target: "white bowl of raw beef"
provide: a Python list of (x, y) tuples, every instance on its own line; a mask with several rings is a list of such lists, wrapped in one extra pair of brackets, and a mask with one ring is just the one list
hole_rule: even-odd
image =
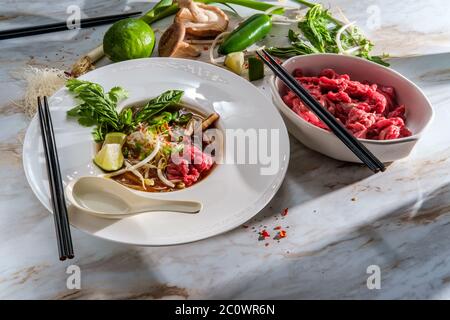
[[(360, 58), (334, 54), (316, 54), (290, 58), (282, 64), (289, 72), (296, 75), (311, 90), (316, 90), (316, 97), (322, 97), (324, 105), (373, 153), (383, 162), (391, 162), (408, 156), (433, 118), (433, 110), (429, 101), (420, 88), (412, 82), (394, 70)], [(280, 79), (274, 77), (270, 80), (274, 103), (278, 107), (290, 133), (306, 146), (332, 158), (350, 162), (361, 162), (333, 133), (321, 127), (314, 115), (292, 95)], [(328, 79), (319, 78), (314, 79), (305, 77), (317, 77), (321, 74), (332, 80), (329, 88), (332, 92), (328, 93)], [(332, 69), (335, 73), (328, 71), (322, 73), (324, 69)], [(355, 80), (362, 83), (355, 86)], [(349, 75), (349, 79), (342, 75)], [(361, 94), (364, 90), (367, 95)]]

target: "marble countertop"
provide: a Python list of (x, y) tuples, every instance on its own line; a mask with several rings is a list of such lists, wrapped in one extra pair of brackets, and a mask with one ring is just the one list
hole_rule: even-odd
[[(448, 1), (437, 0), (424, 2), (387, 0), (353, 2), (342, 0), (333, 2), (333, 6), (339, 5), (351, 20), (356, 19), (381, 45), (383, 50), (405, 55), (412, 53), (420, 56), (392, 60), (392, 66), (420, 86), (432, 102), (436, 112), (436, 118), (409, 158), (391, 164), (385, 173), (371, 176), (369, 171), (361, 166), (336, 161), (309, 150), (291, 137), (291, 160), (286, 178), (280, 190), (270, 204), (243, 227), (207, 240), (180, 246), (148, 248), (126, 246), (102, 240), (72, 229), (77, 258), (62, 263), (57, 260), (53, 219), (36, 198), (27, 184), (22, 166), (22, 140), (29, 121), (17, 105), (24, 93), (24, 84), (15, 74), (28, 65), (68, 68), (79, 56), (98, 44), (106, 27), (51, 34), (0, 42), (0, 299), (89, 299), (94, 298), (153, 299), (166, 298), (199, 299), (278, 299), (367, 298), (371, 299), (410, 298), (450, 299), (450, 128), (450, 111), (450, 53), (450, 23), (447, 18), (450, 7)], [(59, 1), (50, 7), (43, 1), (5, 0), (0, 9), (0, 29), (65, 19), (67, 5), (78, 4), (89, 15), (107, 14), (130, 8), (146, 10), (148, 3), (133, 0)], [(279, 241), (259, 241), (256, 231), (265, 226), (270, 230), (278, 225), (285, 227), (289, 236)], [(68, 289), (66, 268), (73, 263), (81, 268), (81, 289)], [(367, 286), (367, 268), (374, 265), (380, 268), (381, 289), (369, 290)], [(373, 27), (373, 11), (379, 10), (379, 27)], [(287, 216), (280, 215), (284, 208), (290, 208)]]

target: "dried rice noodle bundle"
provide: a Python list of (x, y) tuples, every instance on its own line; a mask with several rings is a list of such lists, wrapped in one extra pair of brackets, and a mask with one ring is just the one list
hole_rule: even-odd
[(37, 113), (37, 98), (40, 96), (51, 96), (58, 90), (64, 86), (69, 77), (64, 71), (54, 68), (40, 68), (29, 66), (18, 76), (26, 81), (26, 88), (24, 97), (19, 106), (28, 117), (32, 118)]

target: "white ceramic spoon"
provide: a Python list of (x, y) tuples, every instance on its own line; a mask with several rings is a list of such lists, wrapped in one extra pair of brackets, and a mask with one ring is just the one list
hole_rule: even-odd
[(171, 211), (187, 213), (196, 213), (200, 211), (202, 207), (201, 202), (191, 201), (170, 200), (154, 199), (142, 196), (132, 191), (128, 188), (111, 179), (91, 176), (83, 177), (71, 182), (66, 188), (65, 191), (67, 199), (71, 204), (85, 212), (101, 217), (113, 219), (118, 219), (137, 214), (154, 211)]

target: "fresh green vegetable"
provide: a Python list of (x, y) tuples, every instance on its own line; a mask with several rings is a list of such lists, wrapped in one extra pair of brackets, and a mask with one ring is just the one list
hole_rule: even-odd
[(178, 10), (178, 5), (174, 4), (172, 0), (161, 0), (150, 10), (143, 15), (143, 16), (138, 19), (140, 19), (150, 25), (153, 23), (166, 17), (175, 14)]
[(105, 34), (103, 41), (103, 46), (105, 54), (113, 61), (120, 61), (148, 57), (152, 54), (155, 43), (155, 36), (153, 30), (148, 24), (141, 20), (132, 18), (128, 18), (119, 21), (113, 24)]
[(251, 45), (265, 37), (272, 28), (272, 21), (270, 16), (262, 13), (258, 13), (251, 16), (243, 22), (232, 32), (226, 37), (224, 41), (219, 47), (218, 52), (221, 54), (228, 54), (234, 52), (242, 51)]
[(172, 119), (172, 113), (164, 111), (165, 112), (162, 112), (158, 115), (152, 118), (149, 123), (151, 125), (156, 125), (160, 126), (170, 122)]
[[(171, 0), (160, 0), (153, 8), (143, 15), (140, 19), (150, 25), (155, 22), (172, 15), (176, 13), (179, 9), (178, 4), (173, 4)], [(276, 7), (276, 5), (259, 1), (251, 0), (194, 0), (197, 2), (208, 4), (217, 3), (221, 4), (228, 5), (232, 4), (250, 8), (256, 10), (262, 11), (266, 11), (272, 8)], [(272, 14), (284, 14), (284, 8), (278, 8), (274, 10), (273, 9)]]
[(192, 113), (186, 113), (180, 114), (178, 110), (172, 114), (172, 119), (176, 124), (181, 125), (187, 124), (192, 118)]
[(278, 7), (272, 11), (272, 14), (282, 14), (284, 13), (284, 9), (276, 5), (260, 1), (248, 0), (196, 0), (194, 1), (199, 2), (207, 4), (215, 3), (224, 4), (232, 4), (247, 7), (255, 10), (262, 11), (266, 11), (273, 8)]
[(264, 65), (263, 61), (262, 61), (256, 57), (249, 57), (248, 60), (249, 80), (252, 81), (258, 80), (264, 77)]
[[(169, 90), (157, 97), (149, 101), (146, 105), (138, 109), (133, 116), (133, 110), (129, 108), (125, 108), (119, 113), (116, 109), (118, 102), (127, 97), (127, 91), (119, 87), (114, 87), (106, 94), (103, 88), (98, 84), (87, 81), (75, 79), (69, 79), (66, 86), (70, 92), (74, 93), (76, 98), (81, 100), (81, 103), (67, 112), (67, 116), (78, 118), (78, 122), (84, 126), (96, 126), (93, 132), (94, 140), (100, 142), (104, 140), (107, 133), (114, 132), (118, 132), (127, 133), (131, 131), (141, 122), (151, 122), (154, 116), (156, 116), (166, 108), (172, 105), (179, 103), (184, 92), (180, 90)], [(166, 113), (163, 114), (167, 117)]]
[(74, 93), (76, 98), (80, 99), (82, 103), (67, 112), (68, 116), (77, 117), (80, 124), (84, 126), (97, 126), (94, 130), (93, 134), (96, 141), (104, 141), (104, 136), (107, 132), (116, 131), (121, 132), (124, 128), (120, 115), (116, 111), (117, 102), (118, 102), (127, 96), (127, 92), (123, 89), (119, 87), (114, 87), (106, 94), (100, 85), (91, 82), (75, 79), (68, 79), (66, 86), (68, 90)]
[(175, 104), (179, 103), (184, 92), (185, 91), (179, 90), (169, 90), (155, 98), (151, 100), (135, 114), (134, 121), (135, 125), (141, 122), (148, 122), (154, 116), (168, 107)]
[(293, 30), (289, 30), (288, 37), (292, 45), (288, 47), (274, 47), (267, 49), (271, 54), (282, 57), (287, 57), (315, 53), (342, 53), (342, 50), (346, 50), (358, 48), (351, 54), (386, 66), (390, 66), (387, 62), (382, 60), (388, 56), (372, 56), (370, 53), (373, 48), (373, 44), (355, 27), (350, 26), (344, 29), (339, 37), (338, 34), (340, 29), (344, 27), (343, 23), (332, 17), (328, 10), (324, 9), (322, 5), (310, 3), (303, 0), (296, 0), (296, 1), (309, 7), (310, 8), (304, 18), (298, 24), (301, 34)]

